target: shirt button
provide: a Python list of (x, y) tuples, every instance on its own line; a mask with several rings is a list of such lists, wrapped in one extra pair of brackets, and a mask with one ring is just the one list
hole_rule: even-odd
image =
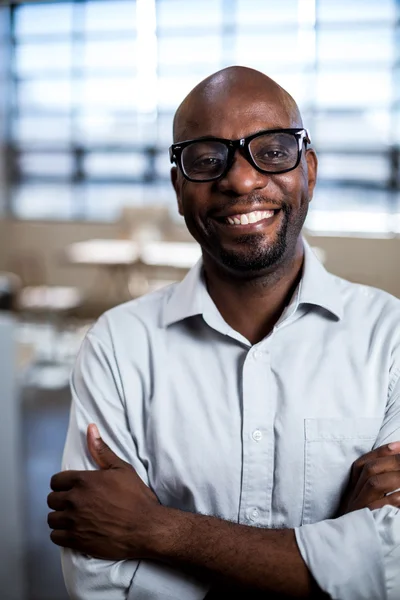
[(258, 519), (259, 515), (259, 510), (258, 512), (257, 508), (255, 508), (251, 510), (249, 517), (251, 521), (256, 521)]
[(255, 430), (252, 435), (254, 441), (259, 442), (262, 438), (262, 432), (259, 430)]
[(265, 360), (268, 356), (269, 352), (266, 350), (254, 350), (252, 354), (253, 359), (257, 361), (258, 360)]

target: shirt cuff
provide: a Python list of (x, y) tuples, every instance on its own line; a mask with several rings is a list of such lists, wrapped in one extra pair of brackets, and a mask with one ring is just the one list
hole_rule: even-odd
[(382, 551), (384, 559), (387, 596), (387, 600), (398, 600), (400, 596), (400, 571), (399, 567), (400, 563), (400, 510), (395, 507), (387, 505), (380, 509), (372, 511), (373, 516), (378, 534), (381, 541)]
[(369, 508), (349, 513), (339, 518), (301, 526), (295, 529), (296, 540), (301, 554), (312, 575), (321, 589), (325, 592), (334, 600), (374, 600), (378, 598), (383, 600), (387, 598), (381, 542), (372, 513)]
[(210, 585), (183, 572), (163, 564), (145, 561), (141, 561), (132, 580), (127, 600), (203, 600), (210, 589)]

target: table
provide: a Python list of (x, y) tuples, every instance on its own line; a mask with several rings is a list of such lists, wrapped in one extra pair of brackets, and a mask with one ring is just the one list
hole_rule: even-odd
[[(93, 239), (85, 241), (74, 243), (68, 246), (65, 250), (65, 258), (68, 263), (77, 266), (89, 266), (96, 267), (101, 270), (101, 280), (102, 296), (106, 301), (117, 303), (131, 298), (129, 286), (130, 279), (135, 272), (135, 267), (138, 263), (139, 259), (139, 244), (130, 240), (98, 239)], [(104, 274), (106, 279), (106, 285), (104, 282)]]
[(139, 243), (129, 240), (99, 239), (91, 239), (91, 240), (75, 243), (68, 246), (65, 251), (67, 260), (73, 264), (77, 264), (93, 266), (125, 266), (135, 264), (139, 257)]
[(201, 248), (197, 243), (185, 242), (168, 242), (163, 241), (147, 243), (143, 246), (140, 253), (140, 260), (144, 265), (176, 268), (189, 270), (201, 258)]
[(176, 270), (189, 270), (198, 260), (201, 256), (200, 246), (194, 242), (175, 242), (163, 241), (139, 243), (133, 240), (103, 239), (92, 239), (85, 241), (71, 244), (65, 250), (65, 257), (69, 264), (79, 266), (94, 266), (100, 268), (102, 273), (106, 273), (110, 286), (107, 290), (109, 298), (112, 294), (119, 301), (141, 295), (149, 288), (146, 273), (147, 267), (170, 268)]

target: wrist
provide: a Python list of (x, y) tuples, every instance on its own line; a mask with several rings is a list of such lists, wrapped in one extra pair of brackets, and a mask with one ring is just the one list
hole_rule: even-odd
[(151, 532), (149, 536), (149, 542), (150, 544), (148, 549), (151, 553), (151, 558), (154, 560), (168, 561), (173, 560), (185, 555), (185, 545), (190, 538), (190, 532), (192, 527), (191, 520), (192, 514), (172, 508), (164, 507), (160, 505), (152, 520)]

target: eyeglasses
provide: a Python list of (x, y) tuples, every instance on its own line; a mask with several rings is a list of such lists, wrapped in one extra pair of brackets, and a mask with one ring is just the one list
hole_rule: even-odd
[(193, 182), (209, 182), (223, 177), (232, 166), (236, 150), (240, 149), (247, 160), (255, 169), (262, 173), (269, 174), (276, 174), (288, 172), (296, 168), (300, 162), (303, 144), (311, 143), (307, 129), (278, 129), (262, 131), (238, 140), (232, 140), (221, 138), (207, 137), (184, 141), (171, 145), (169, 150), (171, 163), (175, 163), (180, 169), (186, 179)]

